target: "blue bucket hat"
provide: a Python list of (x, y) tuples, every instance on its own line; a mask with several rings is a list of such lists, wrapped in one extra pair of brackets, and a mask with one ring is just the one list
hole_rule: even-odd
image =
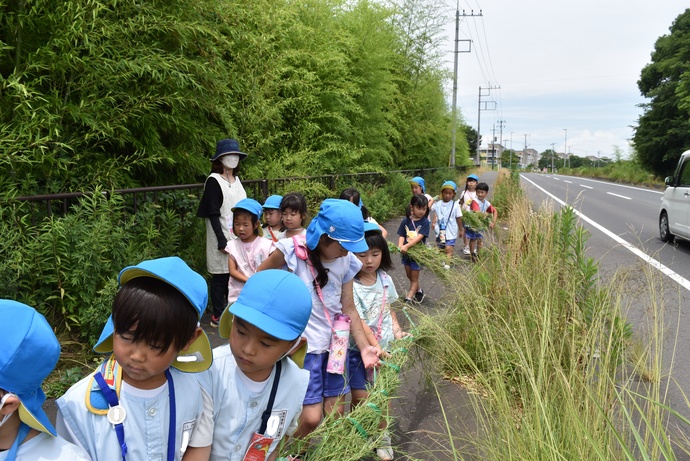
[(36, 430), (56, 435), (55, 429), (42, 407), (46, 397), (42, 389), (42, 383), (55, 367), (60, 355), (60, 345), (52, 329), (44, 317), (34, 309), (24, 304), (11, 300), (0, 300), (0, 372), (0, 388), (17, 396), (20, 401), (18, 412), (21, 421)]
[(472, 179), (478, 182), (479, 180), (478, 176), (475, 174), (470, 174), (469, 176), (468, 174), (467, 180)]
[(280, 205), (283, 197), (280, 195), (270, 195), (265, 201), (263, 208), (268, 209), (280, 209)]
[[(124, 268), (118, 276), (118, 285), (123, 286), (131, 280), (140, 277), (150, 277), (158, 279), (170, 285), (184, 295), (197, 312), (200, 319), (206, 309), (208, 300), (207, 283), (201, 275), (194, 271), (179, 257), (165, 257), (163, 258), (144, 261), (137, 265)], [(172, 366), (184, 372), (194, 372), (203, 371), (209, 368), (212, 362), (212, 353), (209, 339), (204, 331), (197, 338), (183, 354), (177, 357)], [(112, 335), (115, 330), (111, 314), (106, 324), (93, 351), (101, 353), (110, 353), (113, 349)]]
[(252, 274), (242, 289), (236, 301), (225, 309), (219, 322), (219, 335), (224, 338), (229, 338), (232, 327), (232, 315), (236, 316), (253, 325), (270, 335), (281, 340), (291, 341), (301, 336), (305, 329), (311, 315), (312, 307), (312, 301), (311, 294), (305, 283), (296, 275), (287, 271), (275, 269), (270, 269)]
[(233, 139), (224, 139), (217, 142), (215, 155), (209, 160), (214, 161), (224, 155), (230, 154), (234, 154), (238, 155), (240, 160), (244, 159), (248, 155), (245, 153), (240, 151), (239, 142)]
[(441, 187), (441, 190), (447, 189), (451, 189), (456, 192), (457, 192), (457, 186), (455, 182), (450, 180), (444, 182)]
[(368, 251), (368, 247), (364, 238), (363, 222), (361, 210), (355, 205), (348, 201), (339, 199), (327, 199), (322, 202), (318, 213), (312, 220), (307, 229), (306, 236), (306, 242), (309, 249), (313, 250), (317, 247), (320, 237), (325, 234), (332, 239), (337, 241), (348, 251), (355, 253)]
[(414, 177), (408, 182), (412, 185), (417, 185), (421, 187), (423, 193), (426, 193), (425, 180), (421, 177)]
[(245, 198), (236, 203), (234, 207), (230, 208), (233, 213), (238, 209), (242, 209), (247, 211), (255, 215), (259, 218), (263, 215), (263, 209), (260, 203), (253, 199), (249, 198)]

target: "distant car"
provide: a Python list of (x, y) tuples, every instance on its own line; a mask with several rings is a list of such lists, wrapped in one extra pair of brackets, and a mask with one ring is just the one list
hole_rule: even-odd
[(664, 242), (673, 242), (676, 236), (685, 239), (690, 240), (690, 150), (683, 152), (678, 162), (674, 175), (665, 178), (666, 189), (663, 196), (659, 216), (659, 225), (660, 239)]

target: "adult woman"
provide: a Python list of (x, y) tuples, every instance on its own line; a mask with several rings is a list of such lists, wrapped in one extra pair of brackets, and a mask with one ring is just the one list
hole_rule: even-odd
[(223, 139), (217, 143), (215, 155), (210, 159), (212, 166), (211, 172), (204, 185), (204, 190), (198, 210), (197, 216), (206, 219), (206, 248), (207, 270), (212, 275), (210, 285), (210, 295), (213, 312), (210, 326), (217, 327), (219, 319), (227, 303), (229, 277), (227, 244), (229, 239), (236, 238), (232, 232), (233, 217), (232, 208), (239, 201), (248, 197), (238, 177), (239, 169), (239, 161), (245, 158), (247, 154), (240, 151), (238, 141), (231, 139)]

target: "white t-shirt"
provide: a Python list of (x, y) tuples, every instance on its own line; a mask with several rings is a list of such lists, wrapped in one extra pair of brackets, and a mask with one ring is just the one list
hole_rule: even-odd
[[(63, 461), (91, 461), (91, 457), (81, 448), (67, 441), (60, 436), (54, 437), (49, 434), (41, 432), (41, 433), (27, 441), (19, 445), (17, 452), (16, 461), (35, 461), (40, 460)], [(7, 457), (8, 451), (0, 451), (0, 461), (4, 461)]]
[(306, 261), (298, 258), (295, 252), (293, 238), (279, 240), (275, 245), (277, 249), (283, 253), (287, 268), (302, 279), (310, 291), (312, 299), (312, 312), (303, 336), (307, 337), (308, 345), (307, 353), (320, 353), (328, 351), (331, 338), (332, 325), (335, 314), (342, 313), (341, 297), (343, 284), (352, 280), (362, 267), (362, 263), (350, 252), (345, 256), (337, 259), (332, 262), (323, 264), (324, 268), (328, 269), (328, 283), (321, 289), (326, 305), (327, 319), (323, 304), (314, 285), (314, 276)]
[[(266, 410), (271, 389), (275, 376), (275, 366), (267, 381), (259, 383), (250, 380), (238, 367), (229, 345), (226, 344), (213, 349), (213, 366), (207, 371), (196, 374), (200, 382), (212, 394), (214, 409), (214, 437), (210, 460), (215, 461), (239, 461), (243, 459), (253, 435), (260, 427), (262, 414)], [(285, 435), (291, 436), (297, 428), (309, 380), (309, 372), (299, 368), (291, 359), (283, 358), (281, 375), (267, 428), (267, 435), (275, 439), (267, 453), (272, 453)]]
[(464, 190), (463, 191), (460, 195), (459, 199), (464, 197), (464, 200), (462, 206), (463, 210), (468, 211), (470, 211), (470, 206), (472, 202), (472, 201), (476, 199), (476, 191)]
[[(376, 283), (370, 286), (363, 285), (356, 279), (353, 285), (354, 302), (361, 319), (370, 327), (373, 332), (377, 332), (379, 327), (379, 321), (381, 325), (381, 331), (379, 343), (384, 350), (394, 338), (390, 308), (391, 303), (398, 299), (398, 295), (393, 282), (386, 272), (378, 269)], [(356, 346), (353, 338), (350, 338), (350, 347), (354, 349)], [(383, 307), (383, 296), (384, 286), (386, 291), (386, 301)]]
[(436, 216), (434, 230), (437, 236), (439, 235), (440, 227), (441, 222), (445, 225), (446, 235), (446, 240), (454, 240), (458, 238), (459, 231), (456, 219), (462, 217), (462, 211), (458, 201), (452, 200), (447, 202), (440, 200), (433, 203), (432, 211)]

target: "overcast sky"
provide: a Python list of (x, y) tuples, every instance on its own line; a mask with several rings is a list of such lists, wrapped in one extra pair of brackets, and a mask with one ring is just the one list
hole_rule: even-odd
[[(553, 145), (557, 152), (563, 152), (567, 141), (568, 151), (578, 156), (597, 155), (612, 157), (612, 146), (617, 145), (627, 154), (628, 143), (641, 110), (637, 105), (645, 101), (637, 87), (641, 69), (648, 63), (657, 38), (668, 33), (673, 20), (689, 6), (687, 0), (664, 0), (657, 2), (634, 0), (584, 0), (577, 2), (546, 0), (461, 0), (460, 7), (466, 14), (482, 12), (482, 17), (461, 17), (460, 40), (472, 39), (472, 52), (459, 54), (457, 104), (466, 122), (477, 129), (479, 87), (500, 86), (498, 90), (482, 90), (482, 101), (496, 101), (496, 110), (481, 110), (481, 131), (485, 145), (492, 135), (492, 126), (496, 126), (496, 138), (499, 143), (499, 120), (505, 120), (502, 137), (506, 146), (519, 150), (524, 148), (526, 134), (527, 146), (542, 152)], [(447, 29), (448, 66), (452, 71), (455, 1), (447, 0), (452, 10)], [(482, 109), (493, 106), (482, 102)], [(452, 81), (447, 93), (452, 95)]]

